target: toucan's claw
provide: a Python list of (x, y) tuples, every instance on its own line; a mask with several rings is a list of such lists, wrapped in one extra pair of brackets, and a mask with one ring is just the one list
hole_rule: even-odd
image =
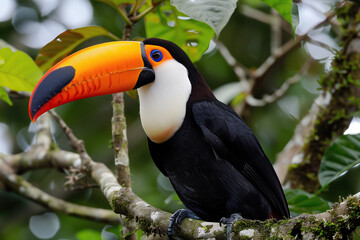
[(179, 209), (170, 217), (168, 231), (168, 235), (169, 239), (173, 239), (172, 237), (174, 233), (175, 227), (179, 226), (184, 219), (186, 218), (190, 218), (194, 219), (201, 220), (195, 213), (188, 209)]
[(236, 221), (244, 219), (239, 213), (233, 213), (235, 214), (230, 214), (232, 215), (228, 218), (222, 217), (220, 220), (220, 227), (222, 223), (226, 225), (226, 228), (227, 240), (232, 240), (232, 229), (233, 225)]

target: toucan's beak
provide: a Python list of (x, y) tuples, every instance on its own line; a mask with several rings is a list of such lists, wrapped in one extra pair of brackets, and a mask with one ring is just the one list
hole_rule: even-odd
[(101, 95), (131, 90), (152, 82), (155, 78), (154, 72), (146, 56), (144, 43), (140, 42), (120, 41), (96, 45), (79, 51), (66, 58), (51, 68), (42, 78), (38, 83), (32, 93), (29, 104), (29, 113), (30, 117), (33, 122), (43, 113), (57, 106), (80, 99)]

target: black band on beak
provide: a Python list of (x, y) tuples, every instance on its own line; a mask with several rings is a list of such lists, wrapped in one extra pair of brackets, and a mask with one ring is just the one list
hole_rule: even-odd
[(38, 85), (35, 91), (34, 97), (31, 103), (31, 113), (33, 117), (41, 107), (57, 94), (61, 92), (62, 89), (72, 81), (75, 75), (75, 69), (71, 66), (67, 66), (55, 70), (49, 73), (47, 77)]

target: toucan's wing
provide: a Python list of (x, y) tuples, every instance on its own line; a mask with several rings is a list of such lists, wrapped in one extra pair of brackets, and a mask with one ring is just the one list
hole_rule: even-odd
[(253, 133), (241, 119), (232, 109), (218, 101), (205, 101), (194, 103), (192, 109), (195, 120), (201, 129), (208, 144), (210, 144), (215, 153), (228, 161), (252, 183), (258, 189), (263, 193), (271, 204), (273, 212), (281, 218), (285, 217), (288, 218), (289, 214), (288, 206), (283, 192), (282, 187), (272, 166)]

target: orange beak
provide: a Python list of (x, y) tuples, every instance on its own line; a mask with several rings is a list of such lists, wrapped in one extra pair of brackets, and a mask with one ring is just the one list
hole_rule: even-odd
[(151, 65), (146, 56), (144, 43), (140, 42), (120, 41), (96, 45), (79, 51), (64, 59), (50, 69), (42, 78), (38, 83), (32, 93), (29, 103), (29, 116), (34, 123), (38, 117), (45, 112), (53, 108), (66, 103), (84, 98), (127, 91), (143, 86), (154, 81), (155, 75)]

